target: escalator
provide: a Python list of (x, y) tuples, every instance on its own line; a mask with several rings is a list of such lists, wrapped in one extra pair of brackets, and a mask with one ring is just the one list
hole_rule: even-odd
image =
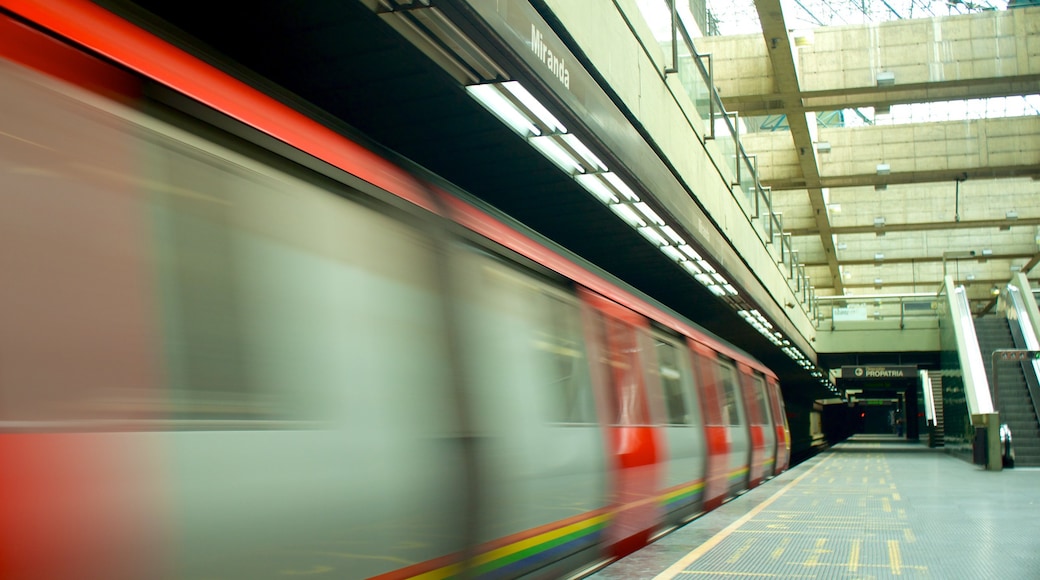
[(1037, 364), (1032, 360), (1010, 361), (994, 361), (993, 352), (1000, 349), (1037, 350), (1037, 340), (1028, 324), (1020, 295), (1016, 288), (1008, 287), (1002, 295), (1006, 304), (999, 315), (979, 317), (975, 322), (976, 333), (983, 360), (987, 362), (986, 374), (993, 393), (994, 405), (1000, 416), (1001, 422), (1009, 427), (1014, 439), (1015, 464), (1019, 466), (1040, 466), (1040, 424), (1038, 420), (1037, 395), (1040, 391), (1038, 381)]
[(1003, 466), (1040, 466), (1040, 362), (1031, 355), (1040, 353), (1040, 314), (1024, 276), (1019, 275), (1001, 291), (998, 314), (973, 319), (964, 288), (955, 285), (951, 277), (946, 277), (939, 301), (943, 416), (944, 446), (951, 454), (998, 471)]

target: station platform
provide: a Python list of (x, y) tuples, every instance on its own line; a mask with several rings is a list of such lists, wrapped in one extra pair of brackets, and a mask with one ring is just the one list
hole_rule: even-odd
[(935, 449), (896, 437), (858, 435), (818, 455), (591, 576), (600, 580), (695, 578), (1040, 578), (1040, 468), (1022, 468), (988, 471)]

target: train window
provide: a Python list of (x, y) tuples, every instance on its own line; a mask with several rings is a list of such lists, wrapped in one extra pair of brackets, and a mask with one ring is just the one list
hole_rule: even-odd
[(695, 374), (700, 382), (694, 390), (700, 396), (694, 398), (702, 404), (703, 417), (706, 425), (722, 425), (722, 420), (717, 381), (715, 374), (716, 365), (704, 354), (694, 349), (691, 354), (691, 359)]
[(691, 424), (691, 410), (687, 404), (683, 384), (683, 375), (685, 371), (680, 362), (678, 349), (674, 344), (656, 339), (656, 349), (659, 368), (660, 379), (664, 396), (668, 424), (677, 425)]
[(775, 383), (770, 383), (771, 399), (772, 403), (771, 410), (772, 410), (775, 424), (781, 426), (785, 426), (786, 416), (786, 412), (784, 407), (784, 403), (779, 386)]
[(597, 341), (601, 346), (601, 369), (609, 387), (607, 399), (609, 423), (615, 425), (650, 425), (649, 413), (642, 387), (642, 377), (639, 346), (636, 329), (629, 324), (597, 313), (595, 325)]
[(718, 375), (719, 383), (721, 387), (722, 407), (722, 414), (723, 424), (736, 426), (741, 424), (741, 419), (739, 405), (737, 397), (738, 389), (738, 384), (735, 369), (731, 366), (721, 363), (716, 363)]
[(544, 361), (544, 367), (548, 373), (547, 382), (549, 393), (549, 421), (562, 423), (595, 423), (595, 411), (587, 369), (587, 364), (582, 347), (580, 311), (576, 304), (542, 292), (540, 303), (545, 331), (535, 335), (535, 346)]
[(580, 306), (577, 300), (561, 289), (510, 262), (471, 247), (467, 258), (471, 267), (464, 268), (467, 277), (461, 285), (466, 340), (464, 358), (476, 374), (471, 378), (489, 393), (505, 390), (526, 394), (525, 400), (535, 405), (540, 419), (560, 424), (587, 424), (596, 422), (595, 406), (584, 345)]
[(767, 398), (765, 381), (760, 376), (754, 376), (753, 380), (755, 400), (756, 406), (758, 410), (760, 419), (762, 424), (770, 424), (770, 414), (768, 408), (768, 398)]

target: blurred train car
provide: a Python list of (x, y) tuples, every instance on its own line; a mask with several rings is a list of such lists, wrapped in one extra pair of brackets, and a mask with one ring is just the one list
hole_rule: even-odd
[(776, 376), (754, 359), (433, 178), (351, 140), (85, 1), (4, 1), (0, 19), (0, 518), (0, 578), (326, 578), (576, 577), (644, 544), (787, 468), (790, 440)]

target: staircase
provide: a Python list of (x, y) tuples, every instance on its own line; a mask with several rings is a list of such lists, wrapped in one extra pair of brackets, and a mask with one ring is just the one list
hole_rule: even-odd
[[(1005, 363), (998, 363), (1000, 384), (998, 385), (997, 402), (1001, 422), (1007, 424), (1011, 430), (1017, 466), (1040, 466), (1040, 426), (1029, 395), (1021, 364)], [(1007, 319), (1001, 316), (988, 316), (975, 319), (976, 332), (989, 383), (993, 384), (991, 355), (995, 349), (1016, 349)]]
[(929, 444), (930, 447), (940, 447), (944, 446), (943, 398), (942, 377), (939, 372), (929, 373), (929, 379), (933, 396), (935, 417), (935, 423), (930, 435)]

